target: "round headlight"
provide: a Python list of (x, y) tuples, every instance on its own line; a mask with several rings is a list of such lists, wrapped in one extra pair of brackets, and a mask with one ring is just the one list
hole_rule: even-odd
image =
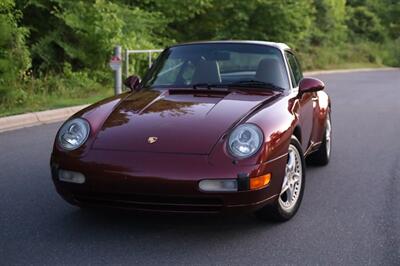
[(228, 148), (231, 154), (235, 157), (241, 159), (249, 157), (255, 154), (260, 148), (262, 144), (263, 140), (263, 134), (259, 127), (253, 124), (242, 124), (234, 129), (231, 133), (228, 140)]
[(66, 122), (61, 128), (59, 132), (58, 138), (58, 142), (61, 147), (67, 150), (74, 150), (80, 147), (87, 139), (89, 135), (90, 131), (90, 127), (89, 123), (85, 120), (80, 118), (76, 118)]

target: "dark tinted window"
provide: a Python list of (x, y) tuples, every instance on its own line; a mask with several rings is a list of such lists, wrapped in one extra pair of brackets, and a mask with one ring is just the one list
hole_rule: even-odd
[(164, 51), (156, 61), (151, 69), (145, 76), (142, 83), (143, 87), (190, 87), (196, 84), (204, 83), (213, 84), (228, 84), (244, 80), (257, 80), (270, 83), (283, 88), (289, 88), (288, 78), (285, 69), (283, 56), (279, 49), (265, 45), (234, 43), (206, 43), (204, 44), (191, 44), (172, 47)]
[(300, 81), (303, 77), (303, 76), (300, 65), (299, 64), (296, 58), (292, 53), (288, 52), (286, 52), (286, 58), (287, 56), (289, 66), (291, 70), (291, 74), (292, 82), (293, 87), (297, 87)]

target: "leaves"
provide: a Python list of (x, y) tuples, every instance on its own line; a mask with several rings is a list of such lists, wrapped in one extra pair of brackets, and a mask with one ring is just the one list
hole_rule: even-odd
[(46, 73), (50, 71), (60, 72), (65, 61), (70, 63), (74, 69), (104, 69), (113, 47), (117, 44), (131, 48), (152, 48), (164, 44), (165, 38), (161, 36), (165, 27), (165, 20), (158, 12), (147, 12), (138, 8), (103, 0), (83, 1), (53, 0), (35, 0), (28, 3), (23, 11), (28, 14), (37, 14), (48, 19), (51, 23), (42, 24), (42, 20), (27, 18), (31, 30), (42, 34), (32, 36), (31, 41), (35, 71), (39, 73)]
[(31, 63), (29, 51), (25, 43), (28, 32), (26, 28), (17, 26), (20, 16), (20, 12), (14, 12), (15, 2), (11, 0), (7, 0), (0, 2), (0, 103), (10, 92), (8, 86), (16, 80), (21, 79)]
[[(400, 1), (394, 0), (200, 0), (8, 0), (1, 0), (0, 8), (0, 102), (7, 97), (17, 97), (19, 102), (26, 98), (26, 93), (20, 88), (11, 94), (6, 88), (26, 78), (27, 72), (32, 67), (34, 77), (44, 78), (51, 75), (74, 77), (74, 80), (82, 79), (85, 84), (90, 84), (89, 78), (106, 84), (111, 82), (111, 75), (107, 65), (114, 46), (118, 44), (129, 49), (161, 48), (174, 43), (201, 40), (235, 39), (267, 40), (287, 43), (298, 51), (306, 68), (321, 68), (331, 65), (354, 61), (381, 64), (399, 65), (400, 17)], [(131, 58), (131, 64), (139, 74), (143, 73), (148, 59), (141, 55)], [(81, 73), (76, 76), (70, 73)]]

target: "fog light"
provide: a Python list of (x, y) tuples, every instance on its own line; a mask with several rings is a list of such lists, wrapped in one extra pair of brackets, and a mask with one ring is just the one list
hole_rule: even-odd
[(238, 190), (237, 184), (237, 180), (235, 179), (226, 179), (224, 180), (203, 180), (199, 182), (199, 186), (200, 190), (210, 192), (234, 192)]
[(81, 184), (85, 182), (85, 177), (82, 173), (71, 171), (64, 170), (60, 169), (58, 172), (58, 176), (60, 181), (68, 182), (72, 183), (76, 183)]
[(267, 174), (258, 177), (250, 178), (250, 189), (252, 190), (261, 188), (266, 187), (269, 183), (271, 178), (271, 174)]

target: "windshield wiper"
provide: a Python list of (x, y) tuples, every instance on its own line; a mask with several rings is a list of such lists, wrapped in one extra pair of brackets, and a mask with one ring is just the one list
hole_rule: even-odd
[(266, 89), (264, 88), (271, 89), (277, 91), (283, 92), (286, 90), (285, 89), (274, 84), (261, 81), (253, 80), (241, 80), (239, 81), (227, 84), (217, 83), (219, 84), (201, 83), (197, 83), (192, 85), (193, 89), (205, 88), (209, 90), (213, 89), (214, 88), (235, 88), (233, 87), (240, 88), (253, 88)]
[(229, 87), (242, 87), (261, 88), (266, 88), (274, 90), (283, 92), (285, 89), (276, 85), (272, 83), (267, 83), (262, 81), (254, 80), (239, 80), (241, 81), (234, 82), (229, 84)]
[(217, 84), (201, 83), (197, 83), (192, 85), (193, 89), (206, 88), (210, 90), (213, 88), (227, 88), (227, 85), (225, 84)]

